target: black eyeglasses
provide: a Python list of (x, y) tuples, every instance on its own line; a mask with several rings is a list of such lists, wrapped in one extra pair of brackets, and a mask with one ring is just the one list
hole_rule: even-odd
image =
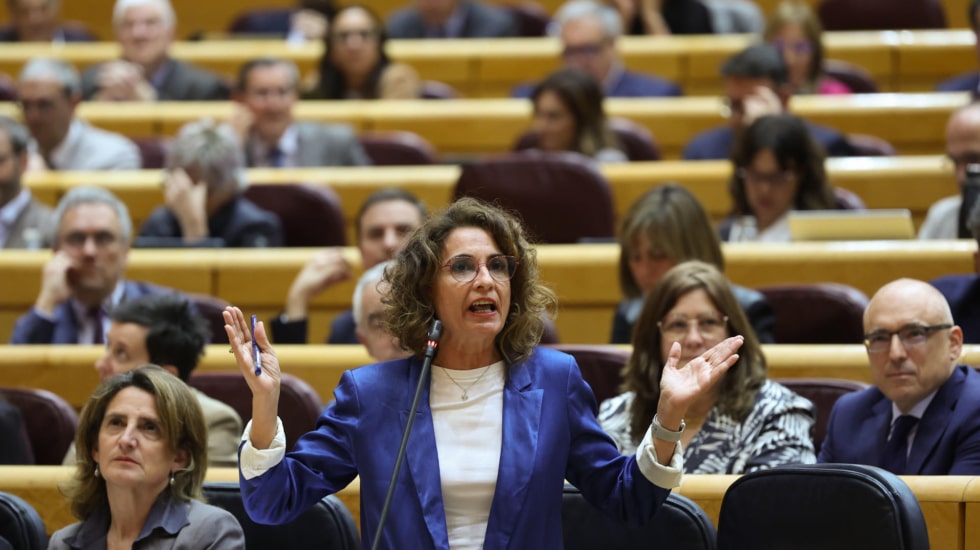
[(906, 349), (921, 346), (935, 332), (952, 328), (952, 323), (931, 325), (909, 324), (896, 331), (878, 330), (866, 334), (864, 342), (869, 353), (880, 353), (888, 351), (891, 346), (893, 336), (898, 335), (900, 341)]
[(505, 282), (510, 280), (516, 272), (517, 267), (519, 263), (515, 257), (511, 256), (499, 255), (491, 258), (485, 263), (478, 262), (472, 256), (457, 256), (450, 259), (440, 267), (448, 268), (455, 281), (462, 283), (468, 283), (474, 280), (482, 266), (486, 266), (492, 278), (500, 282)]

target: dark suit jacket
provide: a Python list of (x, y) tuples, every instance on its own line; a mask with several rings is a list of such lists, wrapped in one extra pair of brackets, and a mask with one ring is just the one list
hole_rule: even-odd
[[(674, 97), (682, 95), (682, 90), (677, 84), (665, 79), (650, 75), (646, 75), (624, 70), (620, 77), (609, 89), (605, 90), (605, 97)], [(533, 91), (535, 84), (523, 84), (514, 88), (511, 93), (512, 97), (519, 98), (529, 98)]]
[[(690, 140), (684, 149), (683, 156), (684, 160), (717, 160), (730, 158), (734, 142), (734, 133), (731, 127), (726, 125), (713, 128), (700, 133)], [(854, 156), (856, 152), (844, 135), (830, 128), (806, 122), (812, 136), (824, 149), (829, 157)]]
[[(263, 210), (250, 201), (238, 195), (208, 219), (209, 236), (221, 239), (226, 247), (276, 247), (283, 246), (283, 234), (280, 221), (276, 214)], [(181, 227), (176, 217), (165, 205), (155, 209), (144, 222), (138, 234), (142, 237), (173, 238), (175, 247), (183, 246)]]
[[(269, 321), (274, 344), (307, 344), (308, 332), (308, 319), (292, 320), (284, 323), (279, 315)], [(356, 329), (352, 310), (346, 310), (335, 317), (331, 324), (331, 331), (325, 343), (332, 344), (359, 344), (356, 334)]]
[(941, 92), (948, 92), (967, 91), (976, 95), (978, 91), (978, 86), (980, 86), (980, 72), (976, 71), (972, 71), (968, 73), (961, 74), (943, 81), (936, 86), (936, 91)]
[[(648, 482), (639, 469), (636, 456), (622, 456), (595, 419), (595, 399), (572, 356), (538, 347), (527, 361), (510, 365), (503, 391), (502, 444), (498, 475), (485, 537), (484, 549), (562, 549), (561, 499), (565, 478), (581, 490), (586, 499), (609, 515), (631, 524), (645, 524), (670, 493)], [(257, 478), (240, 480), (245, 508), (252, 519), (260, 523), (282, 523), (291, 520), (326, 495), (338, 492), (359, 475), (361, 482), (361, 529), (364, 547), (371, 546), (416, 385), (421, 374), (421, 362), (413, 357), (345, 371), (334, 394), (335, 398), (318, 420), (315, 430), (302, 436), (284, 460)], [(419, 408), (409, 441), (404, 465), (396, 487), (380, 547), (423, 550), (449, 547), (428, 384), (424, 384)]]
[[(908, 475), (980, 475), (980, 375), (972, 367), (960, 365), (940, 388), (919, 422), (908, 459)], [(892, 414), (892, 403), (875, 386), (865, 390), (842, 396), (833, 407), (818, 460), (823, 463), (854, 463), (881, 466), (883, 462), (882, 454), (890, 427)]]
[[(167, 62), (169, 72), (157, 91), (158, 101), (192, 101), (225, 100), (229, 98), (229, 87), (216, 75), (185, 62), (170, 58)], [(87, 68), (82, 75), (82, 90), (84, 99), (91, 99), (99, 89), (97, 79), (101, 64)]]
[(12, 404), (0, 398), (0, 464), (19, 465), (34, 464), (34, 457), (20, 410)]
[[(774, 337), (772, 331), (775, 321), (774, 314), (770, 305), (763, 294), (755, 290), (738, 285), (732, 284), (732, 290), (741, 307), (745, 313), (760, 343), (774, 343)], [(610, 344), (631, 344), (633, 329), (643, 303), (643, 298), (636, 298), (622, 301), (618, 306), (614, 316)]]
[[(91, 42), (97, 40), (83, 25), (76, 23), (69, 23), (61, 26), (60, 30), (66, 42)], [(0, 42), (20, 42), (20, 38), (15, 28), (11, 26), (0, 29)]]
[(938, 278), (931, 282), (945, 297), (952, 311), (954, 322), (962, 328), (965, 343), (980, 344), (980, 276), (973, 274), (968, 275), (951, 275)]
[(20, 214), (9, 231), (6, 242), (2, 243), (3, 248), (24, 248), (35, 247), (39, 249), (47, 248), (51, 245), (55, 229), (52, 209), (32, 198), (31, 202)]
[[(515, 36), (516, 26), (510, 13), (498, 7), (471, 0), (464, 0), (458, 5), (463, 14), (464, 21), (460, 38), (490, 38)], [(396, 39), (415, 39), (426, 38), (426, 28), (416, 8), (410, 7), (395, 12), (388, 18), (387, 29), (389, 38)]]
[[(297, 133), (297, 166), (302, 167), (343, 166), (357, 166), (370, 165), (371, 162), (357, 138), (353, 128), (345, 124), (325, 124), (305, 121), (295, 122)], [(250, 136), (245, 152), (247, 165), (251, 167), (257, 164), (252, 154), (251, 140), (255, 138)]]
[[(58, 305), (54, 312), (53, 320), (48, 320), (40, 316), (33, 308), (19, 318), (16, 323), (10, 340), (10, 344), (77, 344), (79, 323), (69, 302)], [(176, 292), (171, 289), (154, 285), (148, 283), (126, 280), (124, 284), (124, 291), (122, 300), (132, 300), (148, 294), (159, 294)]]

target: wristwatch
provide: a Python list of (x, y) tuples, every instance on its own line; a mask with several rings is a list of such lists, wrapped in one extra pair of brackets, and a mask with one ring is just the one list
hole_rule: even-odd
[(679, 431), (672, 431), (665, 428), (661, 425), (656, 414), (655, 414), (652, 420), (651, 427), (651, 433), (653, 438), (672, 443), (679, 441), (684, 431), (686, 424), (683, 419), (681, 421)]

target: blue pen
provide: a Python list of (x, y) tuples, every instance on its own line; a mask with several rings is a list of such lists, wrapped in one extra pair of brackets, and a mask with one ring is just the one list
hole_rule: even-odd
[(259, 345), (257, 343), (255, 337), (257, 315), (253, 314), (251, 317), (251, 335), (252, 347), (254, 358), (255, 375), (258, 376), (262, 374), (260, 351)]

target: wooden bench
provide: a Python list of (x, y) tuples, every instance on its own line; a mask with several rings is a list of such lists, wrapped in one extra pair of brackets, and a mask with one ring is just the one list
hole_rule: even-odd
[[(972, 476), (901, 476), (916, 495), (925, 516), (931, 547), (936, 549), (963, 550), (977, 548), (980, 543), (976, 519), (980, 519), (977, 512), (980, 501), (980, 478)], [(70, 513), (67, 502), (59, 489), (73, 475), (73, 468), (58, 466), (0, 466), (0, 490), (18, 495), (26, 500), (38, 511), (50, 533), (77, 521)], [(722, 500), (725, 492), (739, 476), (721, 475), (686, 475), (677, 492), (695, 501), (717, 525)], [(359, 479), (355, 479), (351, 484), (335, 495), (349, 508), (359, 526), (360, 512)], [(238, 481), (238, 471), (234, 468), (209, 468), (205, 481)]]
[[(973, 255), (977, 246), (975, 241), (887, 241), (775, 244), (725, 244), (726, 273), (733, 282), (750, 287), (789, 283), (836, 282), (850, 285), (870, 295), (887, 282), (902, 276), (927, 280), (950, 273), (970, 273), (974, 271)], [(192, 249), (184, 250), (132, 250), (126, 277), (158, 283), (189, 292), (214, 294), (264, 319), (279, 314), (291, 281), (316, 249), (270, 249), (261, 251), (259, 261), (254, 250), (236, 249), (212, 250)], [(542, 280), (558, 293), (561, 310), (555, 324), (564, 343), (605, 343), (616, 305), (621, 299), (617, 275), (619, 247), (614, 244), (548, 245), (537, 248)], [(16, 318), (31, 307), (38, 292), (42, 268), (51, 255), (44, 251), (9, 250), (0, 255), (0, 271), (5, 275), (0, 294), (0, 335), (9, 335)], [(309, 341), (322, 342), (333, 316), (349, 307), (354, 283), (353, 279), (330, 289), (312, 303)], [(349, 246), (343, 252), (358, 276), (360, 270), (357, 250)]]
[[(531, 102), (518, 99), (463, 99), (439, 101), (319, 101), (303, 102), (296, 106), (296, 118), (349, 123), (357, 130), (407, 130), (422, 136), (444, 155), (474, 155), (510, 151), (518, 137), (529, 128), (531, 117)], [(880, 94), (844, 96), (809, 96), (794, 98), (792, 104), (795, 113), (815, 123), (832, 127), (844, 133), (859, 133), (883, 136), (903, 155), (936, 154), (944, 150), (946, 124), (952, 111), (968, 102), (968, 93)], [(683, 147), (696, 133), (726, 123), (721, 113), (722, 101), (714, 96), (646, 99), (607, 99), (608, 115), (628, 118), (650, 129), (657, 138), (665, 158), (680, 158)], [(227, 119), (233, 110), (230, 102), (162, 102), (155, 104), (127, 103), (87, 103), (78, 107), (79, 116), (95, 125), (133, 137), (173, 136), (183, 124), (205, 117)], [(16, 104), (0, 105), (0, 114), (19, 116)]]
[[(959, 193), (948, 162), (939, 156), (911, 156), (850, 159), (830, 159), (826, 165), (831, 183), (857, 193), (870, 208), (909, 208), (918, 228), (932, 204), (941, 198)], [(350, 245), (355, 243), (354, 225), (358, 208), (371, 193), (387, 187), (400, 187), (416, 195), (434, 212), (450, 203), (460, 167), (452, 165), (432, 166), (349, 168), (249, 169), (246, 178), (253, 184), (306, 183), (327, 186), (337, 192), (344, 208)], [(660, 161), (602, 165), (601, 170), (610, 182), (617, 216), (623, 215), (634, 201), (649, 189), (661, 183), (676, 182), (692, 191), (715, 221), (721, 220), (732, 210), (728, 183), (732, 165), (727, 161), (686, 162), (682, 161)], [(134, 171), (29, 173), (24, 180), (36, 198), (52, 206), (71, 188), (81, 185), (97, 185), (109, 189), (128, 205), (134, 227), (138, 228), (154, 208), (162, 204), (161, 173), (154, 170)]]

